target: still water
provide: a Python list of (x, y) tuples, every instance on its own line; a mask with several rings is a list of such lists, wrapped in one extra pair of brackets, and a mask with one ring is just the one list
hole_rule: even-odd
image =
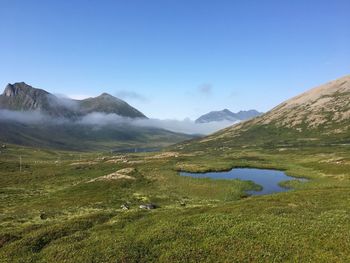
[(279, 183), (283, 181), (297, 180), (300, 181), (307, 181), (307, 179), (299, 178), (292, 177), (287, 175), (283, 171), (263, 169), (245, 168), (235, 168), (229, 171), (218, 172), (196, 173), (181, 172), (180, 175), (184, 176), (188, 176), (196, 178), (201, 178), (224, 179), (238, 179), (242, 180), (251, 181), (263, 187), (262, 191), (247, 191), (248, 194), (253, 195), (263, 195), (287, 191), (291, 189), (279, 186)]

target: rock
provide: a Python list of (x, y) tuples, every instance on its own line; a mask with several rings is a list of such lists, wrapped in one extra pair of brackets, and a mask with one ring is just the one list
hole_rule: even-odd
[(130, 206), (126, 203), (122, 205), (121, 204), (121, 209), (124, 210), (129, 210), (130, 208)]
[(150, 203), (151, 204), (141, 205), (138, 207), (141, 209), (145, 209), (150, 210), (155, 209), (158, 207), (154, 204)]
[(47, 216), (45, 212), (41, 212), (40, 215), (40, 219), (45, 220), (47, 219)]

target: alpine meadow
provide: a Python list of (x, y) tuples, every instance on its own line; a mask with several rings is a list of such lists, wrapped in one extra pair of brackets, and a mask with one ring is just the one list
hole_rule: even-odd
[(350, 52), (350, 22), (348, 1), (254, 1), (160, 1), (156, 0), (127, 2), (104, 0), (100, 2), (19, 1), (2, 1), (0, 8), (5, 15), (0, 33), (5, 39), (0, 44), (2, 61), (0, 81), (4, 89), (0, 97), (0, 262), (72, 262), (328, 262), (350, 262)]

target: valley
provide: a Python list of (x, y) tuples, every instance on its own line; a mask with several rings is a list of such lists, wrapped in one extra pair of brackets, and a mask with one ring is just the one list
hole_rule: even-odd
[(288, 263), (350, 263), (350, 256), (350, 4), (350, 0), (316, 1), (201, 1), (195, 0), (153, 1), (58, 1), (13, 0), (0, 2), (1, 19), (0, 64), (0, 263)]
[[(116, 144), (105, 143), (104, 148), (87, 148), (89, 141), (98, 142), (96, 134), (91, 137), (81, 137), (77, 144), (84, 142), (85, 146), (65, 150), (52, 144), (43, 147), (30, 137), (30, 131), (23, 132), (33, 144), (1, 142), (0, 165), (0, 262), (215, 262), (346, 262), (350, 260), (350, 173), (350, 152), (348, 119), (344, 117), (349, 111), (348, 97), (349, 81), (346, 77), (338, 81), (334, 81), (281, 104), (265, 114), (202, 138), (178, 138), (185, 141), (171, 145), (171, 140), (164, 138), (168, 144), (152, 152), (120, 152), (111, 150), (119, 141), (125, 149), (131, 149), (126, 140), (114, 139)], [(181, 176), (182, 172), (199, 173), (228, 171), (234, 168), (253, 168), (246, 178), (254, 175), (264, 177), (263, 170), (278, 170), (285, 176), (278, 183), (278, 191), (270, 192), (264, 181), (259, 184), (258, 179), (246, 180), (244, 175), (230, 180)], [(317, 111), (318, 120), (330, 115), (329, 101), (335, 102), (341, 113), (321, 125), (310, 121), (310, 113), (306, 114), (303, 122), (295, 126), (287, 124), (281, 116), (286, 114), (292, 121), (304, 114), (302, 110), (306, 104), (314, 115), (319, 106), (325, 110)], [(145, 148), (158, 145), (147, 138)], [(62, 125), (57, 132), (61, 135), (65, 133)], [(325, 88), (329, 99), (323, 100)], [(22, 129), (13, 129), (12, 134), (16, 133)], [(43, 136), (41, 141), (46, 142), (48, 137)], [(33, 132), (42, 129), (34, 126)], [(102, 128), (97, 134), (108, 131)], [(60, 138), (49, 131), (53, 138)]]

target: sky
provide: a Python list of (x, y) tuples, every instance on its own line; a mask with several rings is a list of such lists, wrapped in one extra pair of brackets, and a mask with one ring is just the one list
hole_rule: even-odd
[(308, 89), (350, 73), (350, 0), (263, 0), (214, 0), (93, 0), (54, 1), (50, 0), (0, 0), (0, 88), (7, 84), (22, 81), (55, 94), (62, 94), (79, 99), (98, 95), (104, 92), (122, 98), (151, 118), (172, 119), (196, 118), (209, 111), (227, 108), (233, 111), (252, 109), (267, 111), (281, 102)]

